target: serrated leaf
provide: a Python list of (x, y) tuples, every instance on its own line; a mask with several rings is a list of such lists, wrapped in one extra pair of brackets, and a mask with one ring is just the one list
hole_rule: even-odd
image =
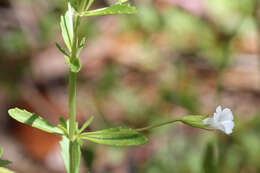
[(64, 41), (69, 51), (70, 52), (71, 52), (72, 46), (72, 41), (74, 36), (73, 29), (73, 18), (72, 11), (70, 10), (68, 10), (65, 14), (64, 16), (61, 16), (60, 27), (61, 27), (62, 35)]
[(69, 57), (70, 55), (57, 43), (56, 42), (56, 46), (61, 52), (61, 53), (65, 54), (64, 55)]
[(0, 159), (0, 167), (6, 166), (10, 164), (11, 164), (11, 162), (7, 160), (4, 160)]
[(14, 108), (8, 110), (9, 115), (14, 119), (20, 122), (31, 126), (42, 130), (51, 133), (63, 135), (63, 131), (57, 127), (53, 125), (41, 117), (33, 113), (31, 113), (25, 110), (22, 110), (18, 108)]
[(82, 133), (84, 134), (80, 135), (80, 138), (88, 140), (96, 143), (114, 146), (135, 146), (143, 144), (147, 142), (147, 138), (143, 136), (138, 132), (132, 129), (128, 128), (109, 128), (111, 129), (99, 130), (101, 131)]
[(3, 148), (0, 147), (0, 159), (3, 153)]
[(118, 3), (113, 5), (112, 6), (100, 9), (88, 11), (83, 12), (82, 15), (85, 16), (92, 16), (105, 15), (122, 14), (133, 14), (137, 12), (136, 7), (132, 6), (128, 4), (122, 4)]
[(10, 170), (6, 168), (0, 167), (0, 173), (15, 173), (15, 172)]
[[(64, 163), (66, 169), (68, 173), (74, 173), (79, 171), (80, 161), (81, 156), (80, 145), (77, 140), (72, 142), (67, 138), (68, 137), (62, 136), (62, 140), (60, 142), (61, 149), (61, 153)], [(72, 154), (73, 162), (72, 166), (75, 166), (71, 168), (70, 167), (70, 154)]]
[(94, 118), (92, 115), (82, 126), (79, 131), (79, 133), (81, 133), (90, 125)]
[(80, 59), (78, 58), (71, 58), (70, 61), (69, 65), (70, 71), (74, 72), (75, 73), (79, 72), (81, 68), (81, 66)]

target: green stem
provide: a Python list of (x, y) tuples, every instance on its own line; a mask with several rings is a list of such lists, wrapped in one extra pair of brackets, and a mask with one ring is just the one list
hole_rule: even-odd
[[(75, 140), (75, 133), (77, 129), (76, 124), (76, 85), (77, 73), (70, 71), (69, 74), (69, 141), (70, 139), (69, 148), (69, 157), (70, 173), (78, 173), (74, 171), (77, 169), (75, 169), (77, 165), (75, 165), (75, 154), (73, 146), (76, 141)], [(79, 21), (79, 17), (77, 16), (75, 16), (75, 20), (73, 28), (73, 38), (72, 43), (71, 60), (73, 63), (73, 59), (77, 58), (76, 56), (78, 48), (78, 33)]]
[[(77, 73), (70, 71), (69, 74), (69, 136), (71, 141), (75, 140), (74, 139), (76, 126), (76, 83)], [(71, 59), (78, 58), (76, 57), (78, 46), (78, 35), (79, 17), (77, 16), (75, 16), (75, 25), (73, 28), (74, 35), (73, 38), (71, 55)], [(72, 60), (71, 60), (72, 62), (74, 61)]]
[(70, 71), (69, 74), (69, 136), (70, 140), (73, 140), (75, 134), (76, 122), (76, 82), (77, 74), (73, 72)]
[(172, 119), (174, 120), (169, 120), (165, 122), (160, 123), (152, 125), (142, 128), (136, 129), (136, 131), (140, 131), (138, 132), (143, 131), (144, 131), (152, 129), (158, 127), (169, 124), (179, 121), (181, 120), (179, 119)]

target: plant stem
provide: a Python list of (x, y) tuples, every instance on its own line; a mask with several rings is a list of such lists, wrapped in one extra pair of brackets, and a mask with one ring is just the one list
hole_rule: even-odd
[(77, 74), (73, 72), (70, 71), (69, 74), (69, 136), (70, 140), (73, 140), (75, 132), (76, 122), (76, 82)]
[(135, 130), (140, 132), (141, 131), (151, 130), (150, 129), (158, 127), (169, 124), (179, 121), (181, 120), (179, 119), (172, 119), (174, 120), (169, 120), (165, 122), (160, 123), (152, 125), (142, 128), (137, 129)]
[[(76, 121), (76, 85), (77, 73), (70, 71), (69, 74), (69, 141), (70, 139), (69, 148), (69, 157), (70, 173), (78, 173), (74, 171), (76, 166), (74, 161), (75, 157), (74, 147), (73, 146), (76, 141), (75, 140), (75, 131), (77, 130)], [(73, 28), (73, 38), (72, 43), (71, 60), (73, 63), (73, 59), (77, 58), (78, 42), (78, 33), (79, 21), (79, 17), (77, 16), (75, 16), (75, 20)]]
[[(69, 137), (72, 142), (74, 139), (75, 132), (76, 126), (76, 85), (77, 73), (70, 71), (69, 74)], [(72, 44), (71, 59), (78, 58), (76, 57), (78, 46), (78, 35), (79, 17), (77, 16), (75, 16), (75, 25), (73, 28), (74, 35), (73, 37)], [(74, 61), (72, 60), (71, 60), (72, 62)]]

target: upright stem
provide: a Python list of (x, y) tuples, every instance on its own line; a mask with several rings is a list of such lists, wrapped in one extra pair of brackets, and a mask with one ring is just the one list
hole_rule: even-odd
[[(74, 139), (75, 132), (76, 126), (76, 81), (77, 73), (70, 71), (69, 74), (69, 136), (71, 141), (75, 140)], [(78, 58), (76, 57), (78, 46), (78, 34), (79, 18), (77, 15), (75, 18), (75, 24), (73, 28), (74, 35), (73, 37), (72, 44), (71, 59)]]
[[(75, 172), (76, 168), (75, 161), (76, 157), (77, 157), (74, 150), (75, 150), (76, 141), (75, 140), (75, 131), (77, 130), (76, 123), (76, 85), (77, 73), (70, 71), (69, 74), (69, 141), (70, 139), (69, 148), (69, 158), (70, 172), (68, 173), (78, 173), (76, 172)], [(79, 17), (77, 16), (75, 16), (75, 22), (73, 22), (73, 36), (72, 45), (71, 58), (71, 62), (73, 62), (73, 59), (77, 58), (78, 42), (78, 33), (79, 21)]]
[(70, 140), (73, 140), (75, 132), (76, 122), (76, 82), (77, 74), (73, 72), (70, 71), (69, 74), (69, 134)]

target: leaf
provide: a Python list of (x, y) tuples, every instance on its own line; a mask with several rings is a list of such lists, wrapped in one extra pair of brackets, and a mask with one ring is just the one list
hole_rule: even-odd
[(6, 168), (0, 167), (0, 173), (16, 173)]
[(7, 160), (4, 160), (0, 159), (0, 167), (6, 166), (10, 164), (11, 164), (11, 162)]
[(76, 73), (80, 71), (81, 67), (80, 59), (78, 58), (71, 58), (70, 61), (69, 65), (70, 69), (72, 72)]
[(67, 124), (66, 120), (62, 117), (59, 117), (60, 124), (66, 129), (67, 129)]
[(99, 130), (101, 131), (83, 133), (83, 134), (79, 136), (83, 139), (85, 139), (96, 143), (114, 146), (135, 146), (143, 144), (147, 142), (147, 138), (143, 136), (138, 132), (132, 129), (128, 128), (109, 128), (111, 129)]
[(56, 42), (56, 46), (64, 55), (69, 57), (70, 55), (57, 43)]
[(42, 130), (51, 133), (63, 135), (63, 131), (57, 127), (53, 125), (47, 121), (45, 120), (41, 117), (33, 113), (31, 113), (25, 110), (22, 110), (18, 108), (12, 108), (14, 109), (9, 109), (8, 112), (11, 117), (19, 122), (26, 124), (31, 126)]
[(105, 15), (122, 14), (133, 14), (137, 12), (136, 7), (132, 6), (128, 4), (122, 4), (118, 3), (113, 5), (112, 6), (100, 9), (88, 11), (83, 12), (82, 15), (85, 16), (92, 16)]
[(3, 148), (0, 147), (0, 159), (3, 153)]
[(90, 8), (94, 1), (95, 0), (89, 0), (86, 8), (86, 11)]
[(79, 47), (77, 50), (77, 55), (78, 57), (81, 51), (84, 47), (86, 41), (86, 37), (83, 37), (81, 40)]
[(62, 140), (59, 142), (61, 147), (61, 153), (65, 167), (68, 173), (69, 173), (70, 169), (68, 168), (70, 167), (69, 164), (69, 139), (67, 137), (63, 136), (62, 135)]
[[(80, 161), (81, 155), (80, 146), (78, 142), (79, 141), (75, 141), (71, 142), (67, 137), (63, 136), (62, 135), (62, 140), (60, 142), (61, 149), (61, 153), (64, 163), (66, 169), (68, 173), (74, 173), (79, 171)], [(73, 164), (71, 164), (75, 167), (70, 168), (70, 158), (72, 158), (73, 158)], [(72, 156), (70, 157), (70, 154), (72, 154)]]
[(62, 35), (64, 41), (69, 51), (70, 52), (71, 52), (72, 46), (72, 41), (74, 36), (73, 27), (73, 18), (72, 11), (70, 10), (68, 10), (65, 14), (64, 16), (61, 16), (60, 27), (61, 27)]
[(79, 135), (81, 133), (90, 125), (94, 118), (92, 115), (83, 125), (80, 129), (79, 131)]

